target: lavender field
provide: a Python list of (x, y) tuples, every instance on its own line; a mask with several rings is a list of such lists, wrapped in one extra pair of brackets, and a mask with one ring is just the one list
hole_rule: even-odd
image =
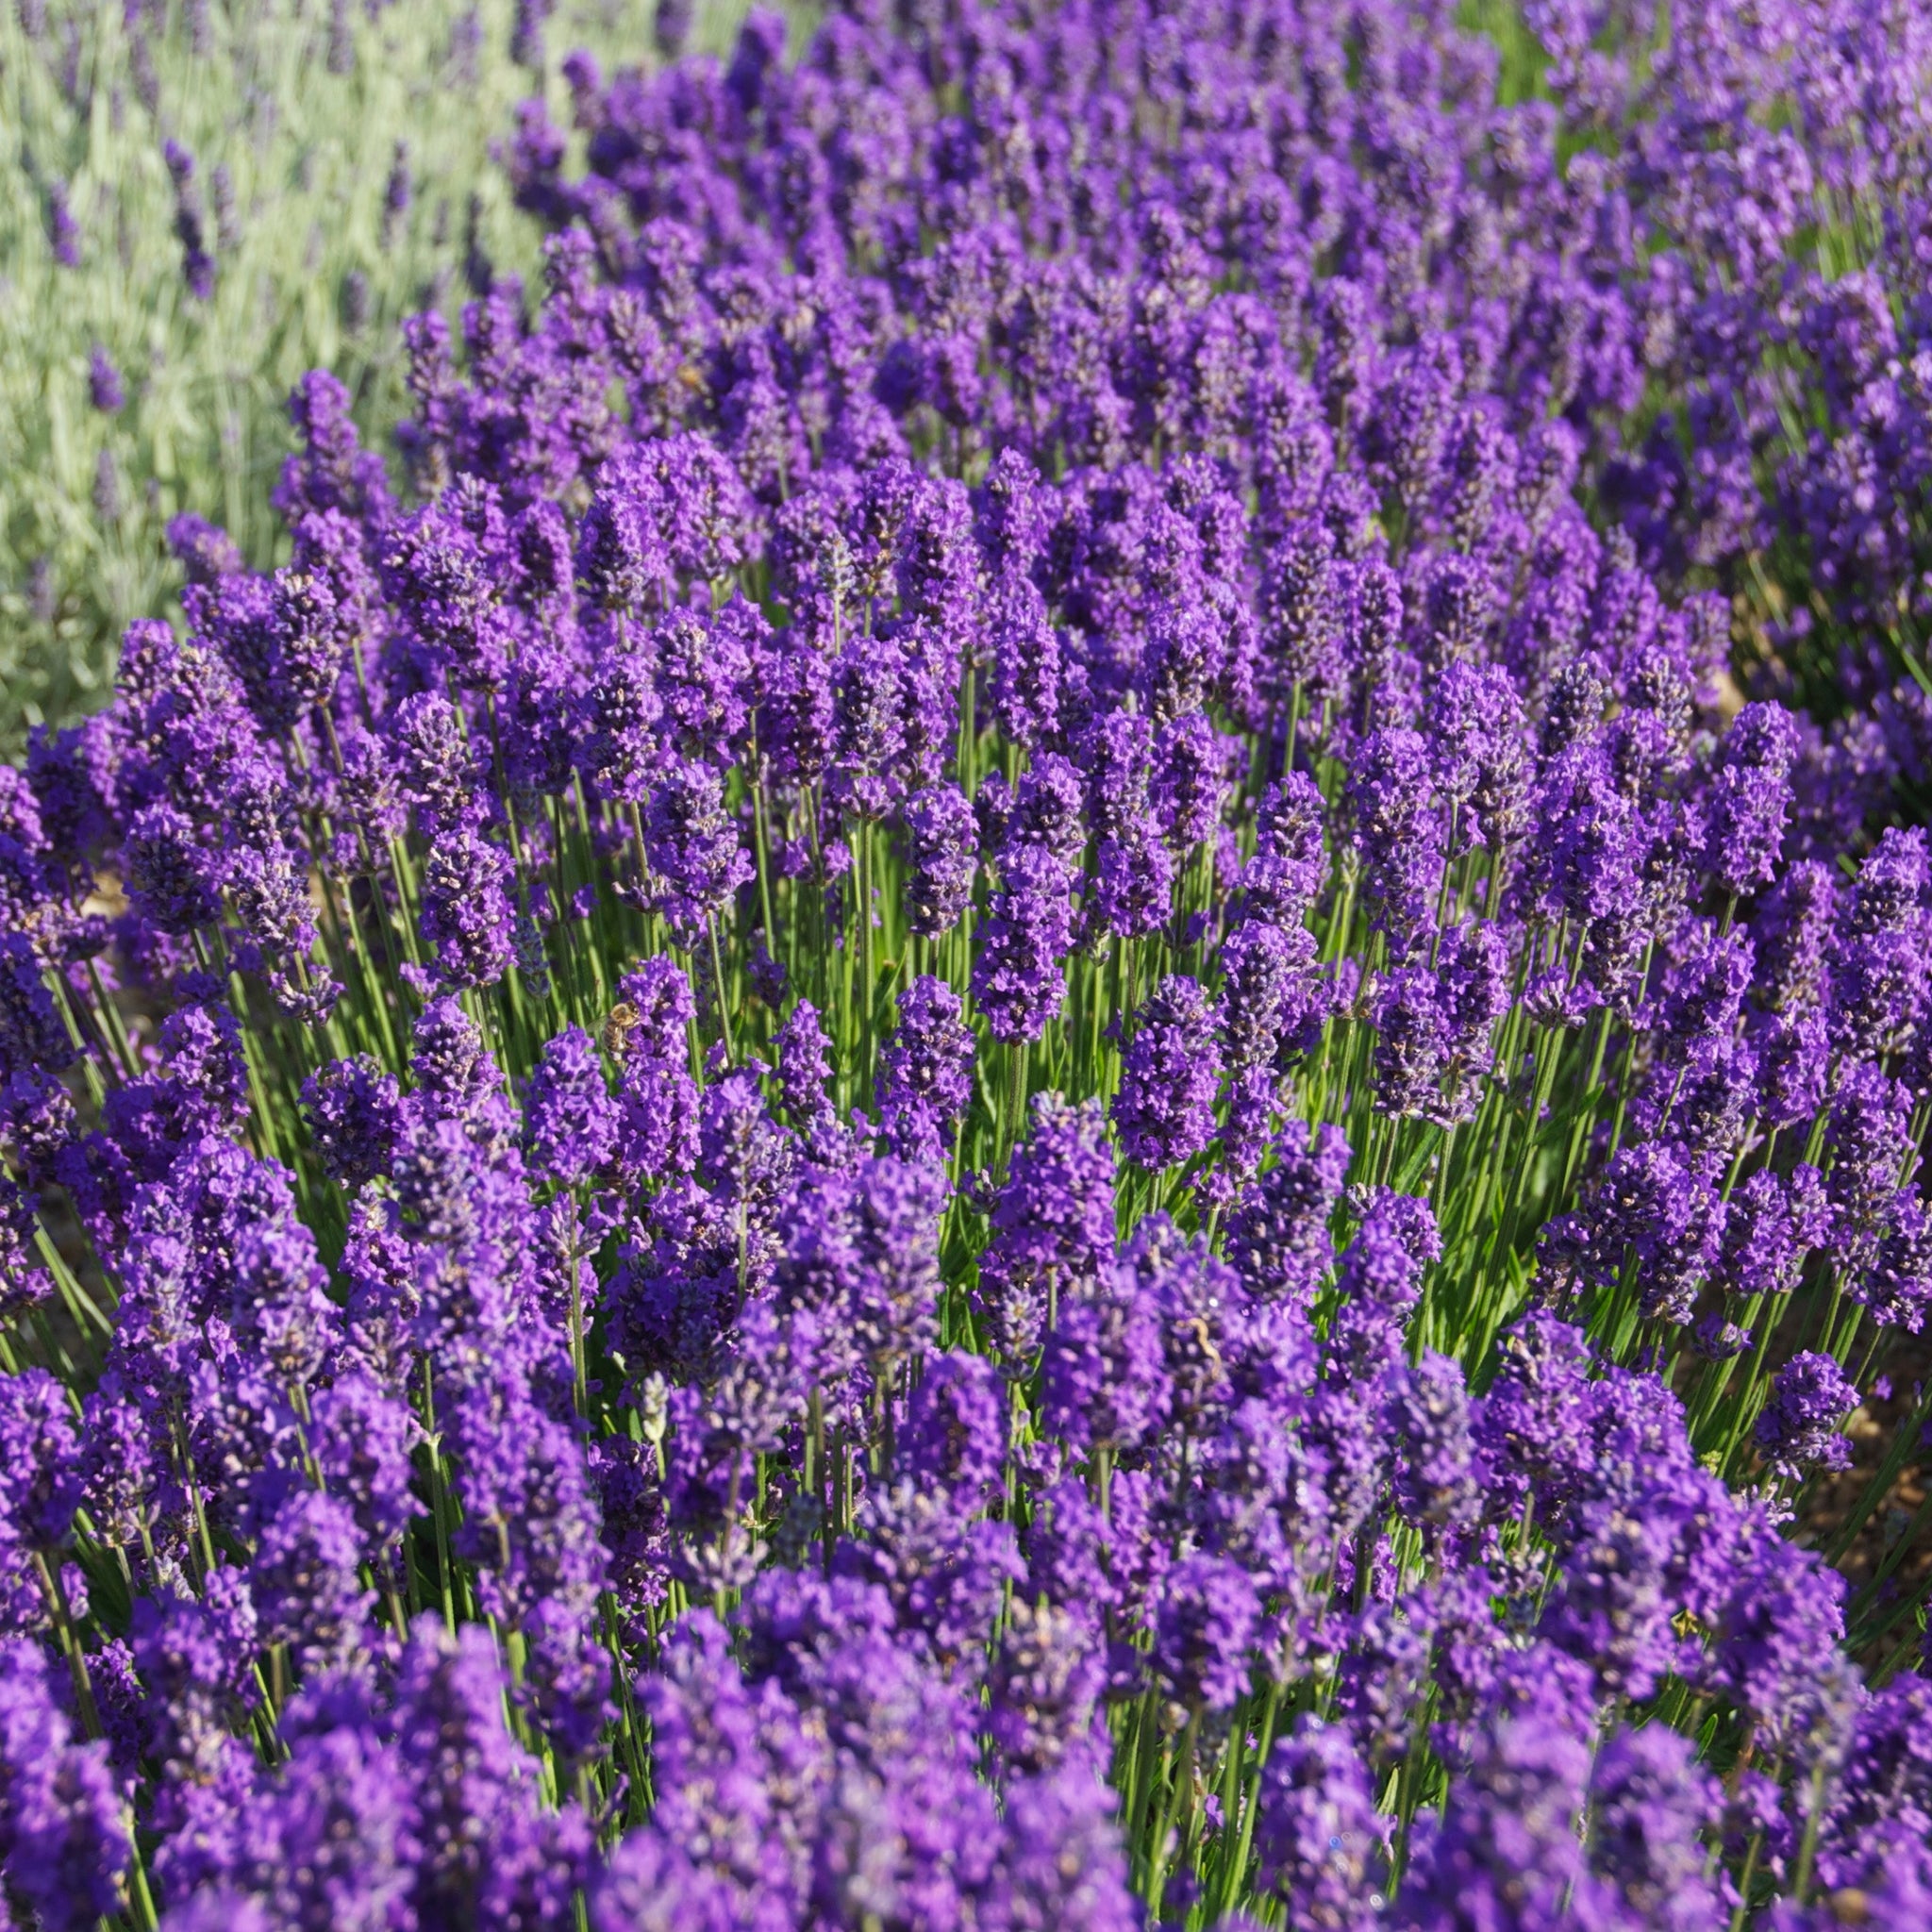
[[(754, 10), (734, 37), (673, 1), (595, 22), (597, 54), (520, 7), (521, 101), (457, 103), (516, 276), (446, 229), (340, 356), (293, 375), (279, 472), (151, 507), (140, 597), (100, 708), (47, 703), (0, 795), (0, 1924), (179, 1932), (1810, 1932), (1932, 1924), (1932, 1211), (1920, 1184), (1932, 1087), (1932, 14), (1878, 0), (1674, 8), (1366, 0), (847, 0), (808, 22)], [(186, 299), (203, 272), (183, 210), (202, 175), (166, 154)]]

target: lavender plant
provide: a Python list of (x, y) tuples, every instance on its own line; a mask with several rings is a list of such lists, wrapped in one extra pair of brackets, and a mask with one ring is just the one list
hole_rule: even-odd
[[(131, 618), (156, 615), (181, 585), (162, 533), (184, 511), (219, 520), (258, 568), (285, 559), (268, 495), (286, 446), (281, 401), (304, 370), (324, 363), (346, 382), (363, 432), (384, 441), (408, 404), (396, 325), (425, 305), (455, 311), (470, 286), (538, 266), (539, 228), (517, 213), (488, 152), (521, 97), (551, 88), (563, 100), (558, 62), (575, 41), (609, 52), (638, 44), (610, 8), (572, 0), (511, 58), (520, 8), (506, 0), (214, 5), (208, 0), (25, 0), (0, 9), (0, 328), (8, 347), (0, 377), (0, 753), (17, 759), (32, 723), (66, 723), (109, 697), (120, 634)], [(696, 38), (713, 50), (728, 45), (742, 6), (701, 8)]]
[[(1548, 117), (1491, 107), (1491, 62), (1443, 19), (1369, 4), (1346, 15), (1214, 5), (834, 14), (793, 66), (774, 16), (753, 15), (730, 58), (605, 79), (570, 61), (588, 173), (533, 107), (514, 150), (519, 193), (553, 225), (541, 300), (512, 283), (408, 324), (408, 493), (361, 443), (334, 378), (305, 376), (276, 499), (290, 560), (256, 575), (212, 525), (179, 528), (187, 625), (135, 624), (107, 710), (35, 741), (4, 805), (0, 1858), (9, 1906), (42, 1924), (701, 1927), (1778, 1927), (1917, 1922), (1931, 1886), (1922, 1522), (1875, 1534), (1921, 1452), (1926, 1401), (1895, 1398), (1932, 1295), (1920, 1157), (1931, 1105), (1927, 848), (1846, 777), (1849, 739), (1724, 686), (1731, 613), (1591, 524), (1572, 489), (1591, 425), (1495, 352), (1504, 298), (1532, 300), (1537, 194), (1565, 200)], [(1892, 1421), (1849, 1509), (1819, 1514), (1858, 1408)]]

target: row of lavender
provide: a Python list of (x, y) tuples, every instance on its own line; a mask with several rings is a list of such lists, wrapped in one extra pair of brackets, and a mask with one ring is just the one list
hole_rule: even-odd
[[(1474, 392), (1520, 446), (1553, 417), (1581, 434), (1584, 499), (1672, 594), (1717, 586), (1736, 606), (1738, 666), (1751, 694), (1853, 717), (1838, 754), (1867, 786), (1901, 777), (1923, 798), (1932, 758), (1924, 701), (1931, 441), (1932, 27), (1895, 0), (1673, 8), (1532, 0), (1473, 8), (1496, 40), (1455, 32), (1449, 8), (1235, 8), (1204, 32), (1191, 9), (1014, 8), (961, 31), (940, 10), (905, 9), (906, 37), (881, 51), (865, 24), (891, 8), (841, 8), (797, 76), (780, 73), (772, 38), (751, 42), (733, 69), (748, 115), (690, 75), (607, 86), (581, 61), (569, 66), (591, 167), (582, 181), (558, 178), (563, 142), (534, 107), (508, 158), (527, 207), (589, 230), (611, 271), (640, 286), (682, 274), (687, 245), (739, 272), (662, 332), (666, 350), (734, 348), (733, 366), (658, 407), (710, 412), (780, 461), (787, 435), (815, 434), (808, 378), (789, 365), (813, 325), (818, 264), (888, 306), (865, 324), (889, 404), (922, 401), (958, 436), (1104, 463), (1176, 436), (1216, 451), (1248, 432), (1241, 407), (1256, 329), (1281, 340), (1338, 421), (1407, 474), (1442, 460), (1468, 467), (1475, 514), (1499, 458), (1481, 428), (1456, 439), (1457, 405)], [(758, 375), (796, 400), (790, 416)]]
[(1850, 1513), (1820, 1528), (1815, 1479), (1850, 1459), (1842, 1424), (1932, 1304), (1932, 1224), (1914, 1180), (1931, 1082), (1926, 842), (1865, 824), (1886, 791), (1868, 734), (1723, 699), (1729, 614), (1591, 525), (1573, 491), (1600, 427), (1507, 306), (1536, 299), (1542, 226), (1575, 215), (1531, 116), (1494, 115), (1472, 44), (1426, 18), (1220, 8), (831, 21), (795, 71), (756, 17), (731, 63), (605, 88), (575, 65), (593, 173), (571, 185), (535, 121), (518, 146), (525, 193), (558, 219), (541, 307), (503, 286), (471, 310), (460, 356), (433, 318), (411, 327), (413, 508), (396, 501), (328, 376), (303, 383), (280, 492), (291, 561), (252, 576), (218, 529), (183, 520), (189, 631), (136, 625), (110, 709), (37, 745), (5, 785), (5, 1377), (0, 1379), (0, 1843), (9, 1904), (45, 1926), (652, 1926), (1585, 1925), (1912, 1923), (1932, 1890), (1922, 1567), (1891, 1538), (1849, 1590), (1836, 1569), (1919, 1450), (1916, 1394)]

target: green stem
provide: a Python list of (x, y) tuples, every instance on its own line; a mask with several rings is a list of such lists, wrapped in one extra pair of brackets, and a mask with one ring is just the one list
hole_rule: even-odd
[(1158, 1826), (1149, 1850), (1150, 1867), (1147, 1900), (1150, 1920), (1158, 1924), (1168, 1873), (1169, 1840), (1175, 1831), (1177, 1816), (1184, 1798), (1191, 1803), (1193, 1761), (1201, 1719), (1198, 1708), (1191, 1713), (1168, 1779)]

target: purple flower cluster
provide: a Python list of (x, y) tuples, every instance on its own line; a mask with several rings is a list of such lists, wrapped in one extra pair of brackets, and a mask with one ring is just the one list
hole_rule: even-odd
[[(1641, 371), (1707, 354), (1730, 239), (1675, 267), (1638, 244), (1694, 217), (1646, 136), (1610, 165), (1537, 100), (1499, 108), (1492, 55), (1440, 20), (1375, 3), (1329, 17), (1281, 6), (834, 12), (795, 65), (774, 16), (754, 14), (729, 59), (569, 79), (589, 172), (533, 103), (508, 153), (521, 198), (551, 226), (541, 299), (508, 280), (408, 326), (407, 492), (358, 441), (339, 383), (305, 377), (278, 490), (289, 560), (257, 575), (211, 525), (178, 522), (187, 624), (130, 629), (112, 704), (0, 777), (0, 1873), (42, 1924), (1121, 1928), (1253, 1911), (1319, 1927), (1708, 1926), (1857, 1890), (1906, 1912), (1932, 1881), (1917, 1636), (1924, 1567), (1888, 1541), (1852, 1591), (1809, 1513), (1932, 1303), (1932, 1223), (1918, 1175), (1932, 1087), (1932, 874), (1921, 832), (1867, 825), (1862, 739), (1724, 691), (1728, 618), (1659, 516), (1586, 514), (1578, 466), (1638, 410)], [(1734, 46), (1724, 27), (1622, 69), (1616, 23), (1532, 8), (1553, 93), (1616, 129), (1632, 89), (1688, 142)], [(1897, 1439), (1839, 1541), (1883, 1522), (1912, 1439)], [(184, 249), (201, 222), (188, 157), (175, 171)]]

